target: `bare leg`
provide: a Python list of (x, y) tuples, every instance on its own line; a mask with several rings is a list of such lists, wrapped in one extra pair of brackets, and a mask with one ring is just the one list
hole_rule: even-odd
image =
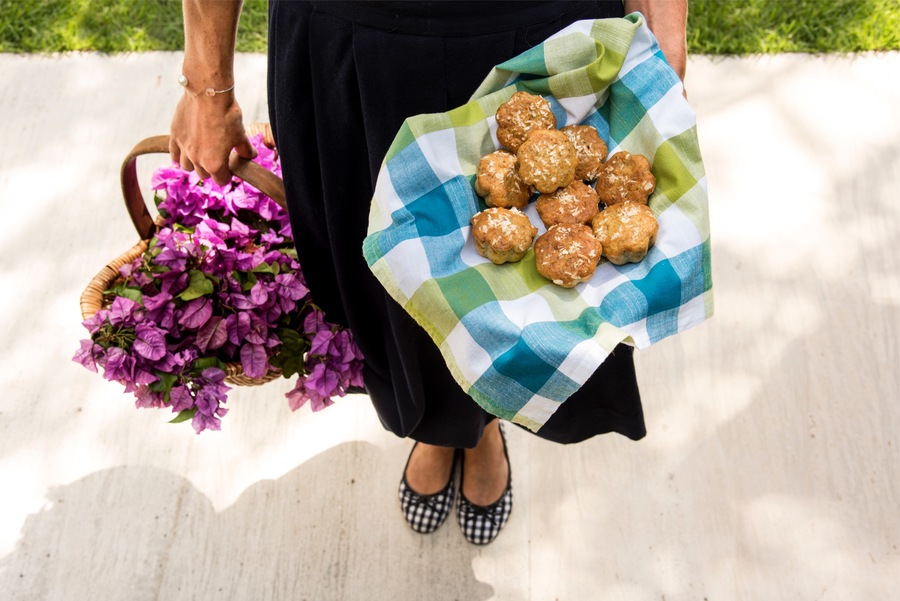
[(452, 468), (455, 449), (448, 447), (435, 446), (417, 442), (410, 456), (406, 472), (407, 483), (417, 494), (428, 495), (436, 493), (443, 489), (449, 480)]
[(484, 506), (489, 505), (499, 500), (505, 491), (508, 482), (509, 468), (504, 453), (503, 444), (499, 427), (499, 420), (495, 419), (486, 426), (483, 436), (475, 448), (465, 450), (465, 455), (463, 481), (464, 487), (463, 494), (471, 503)]
[[(509, 471), (503, 449), (503, 444), (499, 429), (499, 420), (494, 420), (486, 426), (483, 436), (475, 448), (465, 450), (464, 480), (465, 488), (463, 493), (468, 500), (478, 505), (489, 505), (498, 500), (505, 490), (508, 480)], [(437, 493), (445, 487), (450, 478), (454, 453), (453, 448), (417, 443), (411, 454), (406, 472), (407, 483), (418, 494), (427, 495)]]

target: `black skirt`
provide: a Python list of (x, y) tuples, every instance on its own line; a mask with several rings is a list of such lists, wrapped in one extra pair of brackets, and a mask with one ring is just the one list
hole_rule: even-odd
[[(491, 418), (454, 381), (436, 345), (375, 279), (361, 254), (374, 185), (383, 158), (405, 118), (422, 113), (443, 112), (466, 103), (493, 66), (514, 57), (577, 20), (622, 16), (621, 1), (583, 2), (307, 2), (271, 0), (269, 12), (269, 43), (268, 86), (270, 119), (282, 160), (283, 176), (298, 253), (311, 294), (330, 320), (349, 327), (365, 357), (364, 383), (383, 425), (395, 434), (431, 444), (461, 448), (474, 446)], [(574, 443), (609, 431), (637, 440), (646, 434), (631, 348), (620, 344), (586, 384), (560, 407), (536, 435), (560, 443)]]

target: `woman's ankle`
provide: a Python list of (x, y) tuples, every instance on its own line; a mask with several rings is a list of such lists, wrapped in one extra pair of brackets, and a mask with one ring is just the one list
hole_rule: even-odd
[(448, 447), (443, 447), (421, 443), (416, 443), (411, 453), (406, 467), (405, 476), (408, 486), (420, 495), (429, 495), (439, 492), (445, 488), (451, 477), (452, 473), (455, 449)]
[(463, 478), (464, 496), (471, 502), (477, 505), (489, 505), (500, 499), (505, 491), (509, 480), (509, 469), (502, 436), (499, 429), (499, 422), (495, 420), (485, 428), (485, 432), (475, 449), (465, 449), (464, 473)]

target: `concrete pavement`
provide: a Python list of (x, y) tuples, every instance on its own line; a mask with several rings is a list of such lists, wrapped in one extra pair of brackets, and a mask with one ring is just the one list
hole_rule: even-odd
[[(900, 584), (900, 208), (900, 102), (900, 53), (838, 57), (785, 56), (720, 60), (692, 57), (686, 85), (696, 110), (710, 187), (716, 315), (709, 323), (636, 354), (650, 435), (637, 444), (609, 435), (572, 447), (555, 446), (516, 430), (510, 436), (516, 506), (507, 529), (487, 548), (469, 546), (452, 520), (428, 538), (409, 532), (400, 516), (394, 494), (409, 444), (383, 431), (365, 396), (349, 397), (320, 414), (288, 411), (285, 382), (232, 391), (223, 432), (195, 436), (187, 425), (166, 425), (167, 414), (136, 410), (119, 389), (70, 361), (81, 337), (78, 295), (97, 270), (136, 241), (118, 191), (119, 161), (138, 139), (166, 131), (178, 95), (179, 54), (153, 53), (110, 57), (88, 54), (49, 57), (0, 55), (0, 315), (0, 369), (6, 389), (0, 400), (0, 600), (394, 600), (799, 600), (894, 599)], [(266, 119), (264, 56), (238, 56), (236, 88), (248, 122)], [(143, 182), (166, 157), (142, 161)]]

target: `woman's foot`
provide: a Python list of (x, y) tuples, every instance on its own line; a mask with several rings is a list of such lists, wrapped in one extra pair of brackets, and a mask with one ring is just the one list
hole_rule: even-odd
[(463, 457), (461, 491), (458, 507), (458, 521), (465, 537), (470, 543), (482, 545), (493, 541), (508, 521), (512, 508), (512, 489), (508, 455), (502, 429), (499, 426), (499, 422), (495, 421), (486, 428), (483, 438), (474, 449), (465, 451)]
[(509, 480), (509, 467), (499, 426), (499, 420), (493, 420), (485, 429), (483, 436), (476, 447), (464, 450), (463, 477), (463, 483), (462, 494), (473, 504), (484, 506), (494, 503), (505, 493)]
[(404, 518), (414, 531), (425, 534), (435, 531), (447, 518), (453, 505), (455, 494), (455, 484), (453, 475), (456, 453), (455, 449), (416, 443), (411, 452), (398, 490), (401, 508)]
[(467, 540), (475, 544), (487, 544), (494, 540), (509, 518), (512, 506), (512, 495), (509, 463), (504, 436), (497, 419), (486, 426), (483, 436), (476, 447), (459, 452), (451, 448), (416, 443), (410, 453), (399, 488), (401, 507), (405, 519), (415, 531), (422, 533), (434, 532), (445, 520), (455, 497), (454, 468), (458, 453), (463, 456), (461, 490), (458, 512), (459, 523)]
[(405, 476), (408, 486), (421, 495), (430, 495), (438, 492), (445, 488), (451, 476), (456, 451), (452, 448), (430, 445), (423, 443), (416, 443), (410, 455), (406, 468)]

